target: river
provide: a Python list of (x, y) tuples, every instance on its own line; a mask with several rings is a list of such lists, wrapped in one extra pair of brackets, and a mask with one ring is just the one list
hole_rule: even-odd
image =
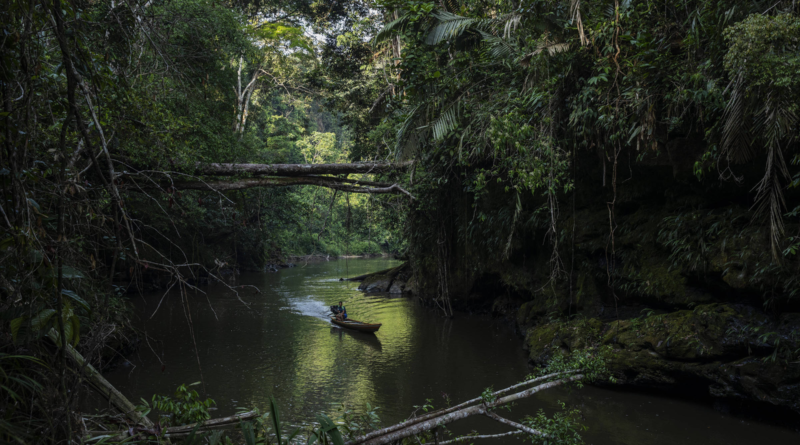
[[(283, 420), (295, 425), (312, 423), (319, 412), (334, 414), (342, 402), (358, 412), (368, 403), (376, 407), (384, 426), (405, 419), (414, 408), (429, 399), (436, 408), (444, 406), (446, 396), (455, 403), (478, 396), (488, 386), (500, 389), (522, 380), (529, 371), (520, 339), (501, 321), (484, 316), (461, 314), (448, 321), (411, 299), (360, 293), (355, 282), (339, 281), (339, 277), (354, 276), (395, 266), (397, 261), (382, 258), (341, 260), (303, 265), (273, 273), (242, 273), (235, 284), (256, 286), (261, 293), (242, 288), (238, 296), (220, 283), (204, 288), (205, 294), (189, 294), (188, 308), (177, 293), (132, 296), (140, 327), (149, 337), (128, 361), (105, 375), (109, 381), (132, 400), (150, 399), (153, 394), (171, 394), (179, 384), (204, 380), (205, 394), (218, 402), (212, 417), (232, 414), (239, 408), (257, 407), (267, 411), (270, 395), (275, 397), (281, 407)], [(779, 444), (799, 444), (800, 435), (790, 430), (726, 415), (700, 404), (650, 395), (586, 387), (579, 391), (553, 390), (516, 406), (509, 416), (519, 418), (542, 409), (551, 413), (560, 399), (581, 408), (588, 429), (582, 434), (587, 444)], [(328, 307), (343, 299), (350, 317), (384, 324), (375, 336), (334, 328), (327, 318)], [(502, 428), (483, 418), (453, 424), (453, 431), (503, 432)], [(518, 438), (483, 442), (498, 445), (522, 443)]]

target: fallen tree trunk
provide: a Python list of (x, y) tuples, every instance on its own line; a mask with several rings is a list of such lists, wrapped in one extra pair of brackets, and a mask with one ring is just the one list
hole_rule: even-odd
[[(354, 445), (366, 442), (371, 439), (385, 435), (392, 432), (397, 431), (428, 420), (438, 418), (448, 414), (476, 404), (482, 402), (482, 397), (474, 398), (452, 407), (436, 411), (382, 429), (374, 431), (354, 439), (345, 443), (345, 445)], [(560, 376), (564, 376), (580, 372), (576, 370), (550, 374), (516, 384), (506, 388), (493, 392), (490, 397), (496, 397), (509, 392), (513, 390), (528, 386)]]
[(248, 412), (186, 425), (171, 427), (165, 429), (153, 428), (133, 428), (126, 431), (87, 431), (86, 436), (92, 437), (109, 436), (110, 441), (122, 440), (128, 437), (134, 436), (140, 433), (166, 438), (186, 436), (194, 432), (199, 433), (228, 427), (237, 425), (240, 421), (246, 421), (258, 417), (259, 413), (255, 411)]
[[(86, 378), (90, 386), (104, 396), (112, 405), (118, 409), (136, 424), (141, 424), (148, 428), (154, 427), (153, 422), (140, 412), (136, 410), (136, 406), (123, 395), (100, 374), (92, 365), (87, 362), (82, 355), (69, 344), (65, 344), (65, 350), (67, 354), (76, 364), (79, 370)], [(48, 337), (57, 345), (61, 344), (59, 334), (52, 328), (48, 333)]]
[[(437, 427), (478, 414), (487, 414), (493, 408), (507, 404), (530, 396), (540, 391), (584, 378), (581, 373), (574, 376), (542, 384), (524, 391), (497, 399), (493, 402), (468, 407), (435, 417), (399, 430), (387, 433), (366, 441), (352, 441), (351, 443), (370, 445), (384, 445), (431, 430)], [(504, 419), (502, 423), (519, 425), (521, 430), (529, 434), (545, 436), (540, 432)], [(488, 417), (498, 420), (498, 415)]]
[(245, 173), (257, 175), (282, 176), (301, 176), (326, 174), (330, 175), (353, 174), (371, 174), (384, 173), (401, 170), (412, 165), (412, 161), (396, 163), (367, 162), (363, 163), (329, 164), (241, 164), (225, 163), (197, 164), (196, 169), (197, 174), (220, 176), (233, 176)]
[[(367, 187), (356, 185), (358, 181), (348, 180), (342, 180), (337, 178), (316, 176), (299, 176), (293, 177), (245, 178), (226, 181), (222, 180), (206, 181), (184, 181), (160, 185), (165, 189), (170, 187), (180, 190), (190, 190), (223, 191), (240, 190), (259, 187), (281, 187), (301, 185), (308, 185), (319, 186), (351, 193), (386, 194), (404, 194), (414, 199), (413, 195), (397, 184), (386, 185), (382, 187)], [(145, 185), (145, 189), (153, 187)], [(383, 185), (379, 183), (370, 183)]]

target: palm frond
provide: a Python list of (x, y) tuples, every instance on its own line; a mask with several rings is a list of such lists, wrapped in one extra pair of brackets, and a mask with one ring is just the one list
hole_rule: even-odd
[(552, 43), (540, 46), (533, 54), (538, 54), (539, 52), (546, 51), (550, 56), (554, 55), (558, 53), (567, 51), (570, 47), (569, 43), (560, 42), (558, 43)]
[(756, 186), (755, 211), (756, 215), (766, 215), (770, 230), (770, 242), (773, 259), (780, 262), (780, 243), (785, 230), (782, 214), (786, 206), (779, 174), (779, 164), (783, 162), (783, 158), (780, 147), (777, 145), (768, 147), (768, 154), (765, 174)]
[(513, 55), (519, 51), (515, 45), (503, 38), (498, 37), (488, 33), (480, 31), (484, 41), (488, 47), (488, 53), (491, 58), (496, 59), (502, 59)]
[(395, 149), (395, 156), (398, 160), (407, 159), (413, 156), (413, 152), (416, 147), (416, 138), (409, 134), (409, 129), (418, 116), (417, 115), (422, 105), (423, 104), (419, 104), (408, 110), (406, 118), (401, 125), (396, 134)]
[(731, 97), (727, 104), (723, 114), (723, 128), (721, 144), (722, 149), (722, 153), (734, 162), (739, 163), (746, 162), (752, 158), (753, 154), (751, 147), (752, 143), (752, 133), (751, 128), (752, 122), (748, 108), (745, 103), (746, 99), (743, 84), (743, 79), (741, 75), (734, 82)]
[(540, 54), (545, 53), (552, 56), (561, 52), (568, 51), (570, 47), (569, 43), (561, 42), (549, 42), (545, 41), (545, 42), (539, 45), (535, 50), (530, 53), (526, 55), (520, 60), (520, 64), (524, 66), (529, 66), (531, 58)]
[(440, 43), (445, 40), (452, 39), (458, 36), (471, 26), (481, 21), (480, 19), (470, 18), (461, 16), (445, 11), (440, 10), (432, 15), (439, 21), (431, 30), (426, 39), (426, 43), (433, 45)]
[(503, 36), (506, 40), (510, 38), (512, 33), (517, 29), (522, 19), (522, 15), (517, 13), (510, 13), (512, 14), (507, 14), (497, 19), (498, 22), (503, 24)]
[(781, 259), (781, 243), (785, 230), (783, 219), (783, 214), (786, 209), (786, 203), (784, 198), (782, 180), (792, 180), (781, 148), (781, 142), (791, 135), (792, 130), (798, 124), (798, 119), (791, 111), (791, 104), (785, 99), (777, 95), (768, 95), (763, 102), (763, 106), (756, 116), (755, 123), (755, 130), (766, 137), (767, 158), (765, 173), (761, 180), (755, 187), (756, 192), (755, 205), (757, 214), (766, 214), (770, 229), (770, 242), (773, 259), (778, 263)]
[(430, 124), (433, 131), (434, 140), (443, 140), (451, 130), (455, 129), (457, 125), (458, 109), (458, 102), (457, 102), (442, 112), (440, 116), (435, 121)]
[(407, 23), (408, 18), (408, 14), (405, 14), (390, 22), (384, 26), (382, 30), (374, 37), (373, 44), (377, 45), (391, 38), (394, 34), (396, 30), (401, 30), (403, 26)]

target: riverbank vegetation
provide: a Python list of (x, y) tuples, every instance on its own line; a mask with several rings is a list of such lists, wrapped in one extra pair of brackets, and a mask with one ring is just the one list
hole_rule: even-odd
[(764, 401), (797, 413), (799, 396), (793, 382), (800, 376), (798, 330), (800, 260), (796, 252), (800, 232), (798, 182), (799, 6), (792, 2), (631, 1), (553, 1), (428, 3), (411, 1), (387, 2), (395, 16), (375, 40), (401, 49), (395, 86), (403, 92), (387, 105), (390, 125), (383, 134), (396, 156), (418, 160), (414, 192), (420, 202), (410, 213), (409, 260), (414, 289), (450, 317), (457, 308), (484, 310), (516, 321), (534, 363), (545, 363), (555, 354), (595, 344), (613, 345), (620, 354), (614, 366), (622, 382), (651, 387), (692, 387), (728, 403)]
[[(186, 291), (240, 270), (263, 270), (293, 255), (403, 254), (417, 295), (452, 316), (457, 308), (484, 309), (512, 319), (523, 334), (533, 363), (544, 364), (563, 353), (606, 344), (620, 353), (611, 366), (621, 382), (666, 385), (702, 380), (716, 398), (765, 402), (798, 413), (800, 307), (798, 106), (800, 97), (800, 5), (792, 1), (481, 1), (227, 1), (207, 0), (119, 1), (9, 0), (0, 7), (0, 75), (2, 102), (0, 113), (0, 385), (3, 389), (0, 428), (4, 440), (57, 442), (78, 436), (81, 377), (66, 353), (68, 343), (100, 370), (132, 344), (125, 292), (158, 288)], [(312, 174), (266, 166), (277, 164), (339, 164), (362, 162), (346, 171), (324, 166)]]

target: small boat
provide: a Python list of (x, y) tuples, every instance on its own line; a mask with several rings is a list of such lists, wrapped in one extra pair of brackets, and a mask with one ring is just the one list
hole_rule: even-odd
[(373, 333), (379, 330), (382, 324), (372, 324), (363, 322), (356, 320), (351, 319), (347, 319), (344, 321), (338, 321), (335, 317), (331, 317), (331, 322), (341, 327), (355, 330), (363, 332), (368, 332)]

